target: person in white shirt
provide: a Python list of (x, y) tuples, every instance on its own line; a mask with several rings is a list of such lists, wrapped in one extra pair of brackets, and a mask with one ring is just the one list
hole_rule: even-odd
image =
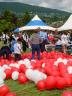
[(2, 39), (4, 42), (4, 44), (8, 43), (9, 36), (5, 33), (2, 33)]
[(68, 37), (66, 33), (64, 32), (61, 37), (62, 44), (67, 45), (68, 43)]
[(14, 51), (15, 59), (16, 61), (21, 59), (22, 47), (21, 41), (22, 40), (18, 39), (16, 44), (14, 44)]
[(65, 53), (67, 52), (68, 39), (67, 34), (68, 33), (64, 32), (61, 37), (62, 46), (64, 54)]
[(58, 37), (56, 41), (55, 46), (56, 51), (58, 51), (62, 52), (62, 42), (60, 38)]
[(60, 38), (56, 41), (55, 45), (62, 45), (62, 42)]

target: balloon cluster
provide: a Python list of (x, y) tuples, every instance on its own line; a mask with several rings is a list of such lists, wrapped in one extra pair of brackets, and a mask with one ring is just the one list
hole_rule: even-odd
[[(72, 56), (62, 53), (58, 52), (51, 51), (53, 52), (48, 53), (46, 52), (41, 53), (41, 60), (36, 60), (38, 59), (32, 60), (30, 60), (26, 58), (31, 58), (31, 53), (23, 54), (22, 56), (22, 60), (15, 62), (12, 58), (11, 60), (1, 59), (0, 62), (0, 94), (4, 94), (5, 95), (0, 95), (1, 96), (16, 96), (16, 94), (12, 93), (10, 93), (8, 86), (7, 87), (4, 83), (5, 78), (6, 79), (19, 80), (17, 81), (21, 84), (24, 84), (29, 81), (29, 80), (34, 82), (39, 90), (46, 90), (44, 89), (50, 90), (55, 88), (62, 89), (66, 87), (71, 87), (72, 85)], [(63, 94), (62, 96), (64, 96)]]
[(4, 84), (2, 85), (0, 85), (0, 96), (16, 96), (16, 94), (11, 92), (10, 91), (8, 86)]
[(72, 96), (72, 92), (70, 91), (67, 91), (63, 92), (61, 96)]

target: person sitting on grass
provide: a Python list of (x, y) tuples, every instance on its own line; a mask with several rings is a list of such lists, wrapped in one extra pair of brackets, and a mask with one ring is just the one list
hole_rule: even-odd
[(11, 51), (8, 45), (4, 44), (1, 48), (0, 51), (0, 57), (4, 56), (2, 57), (8, 59), (9, 59), (10, 55), (11, 55)]

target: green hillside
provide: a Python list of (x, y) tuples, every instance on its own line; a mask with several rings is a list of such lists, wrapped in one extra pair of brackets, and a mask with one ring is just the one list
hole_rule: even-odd
[(2, 14), (5, 10), (9, 10), (15, 13), (17, 13), (15, 14), (20, 16), (25, 15), (23, 14), (27, 11), (31, 14), (29, 15), (33, 15), (37, 14), (41, 16), (47, 17), (58, 16), (68, 16), (71, 14), (67, 12), (54, 9), (47, 8), (35, 6), (25, 4), (21, 3), (13, 2), (0, 2), (0, 14)]

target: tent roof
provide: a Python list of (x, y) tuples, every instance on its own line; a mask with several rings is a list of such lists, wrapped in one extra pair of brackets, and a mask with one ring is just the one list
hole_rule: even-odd
[(42, 21), (38, 16), (39, 15), (35, 15), (32, 19), (31, 21), (37, 20)]
[(25, 26), (46, 26), (48, 25), (44, 23), (38, 16), (39, 15), (35, 15), (35, 17)]
[(72, 15), (70, 15), (70, 17), (68, 19), (64, 24), (63, 26), (62, 24), (62, 26), (58, 28), (58, 32), (59, 31), (69, 30), (72, 29)]
[(31, 21), (25, 26), (15, 29), (14, 32), (17, 32), (25, 30), (33, 30), (38, 28), (39, 27), (41, 28), (39, 29), (49, 30), (53, 30), (54, 32), (55, 28), (49, 26), (41, 20), (38, 16), (39, 15), (35, 15)]

